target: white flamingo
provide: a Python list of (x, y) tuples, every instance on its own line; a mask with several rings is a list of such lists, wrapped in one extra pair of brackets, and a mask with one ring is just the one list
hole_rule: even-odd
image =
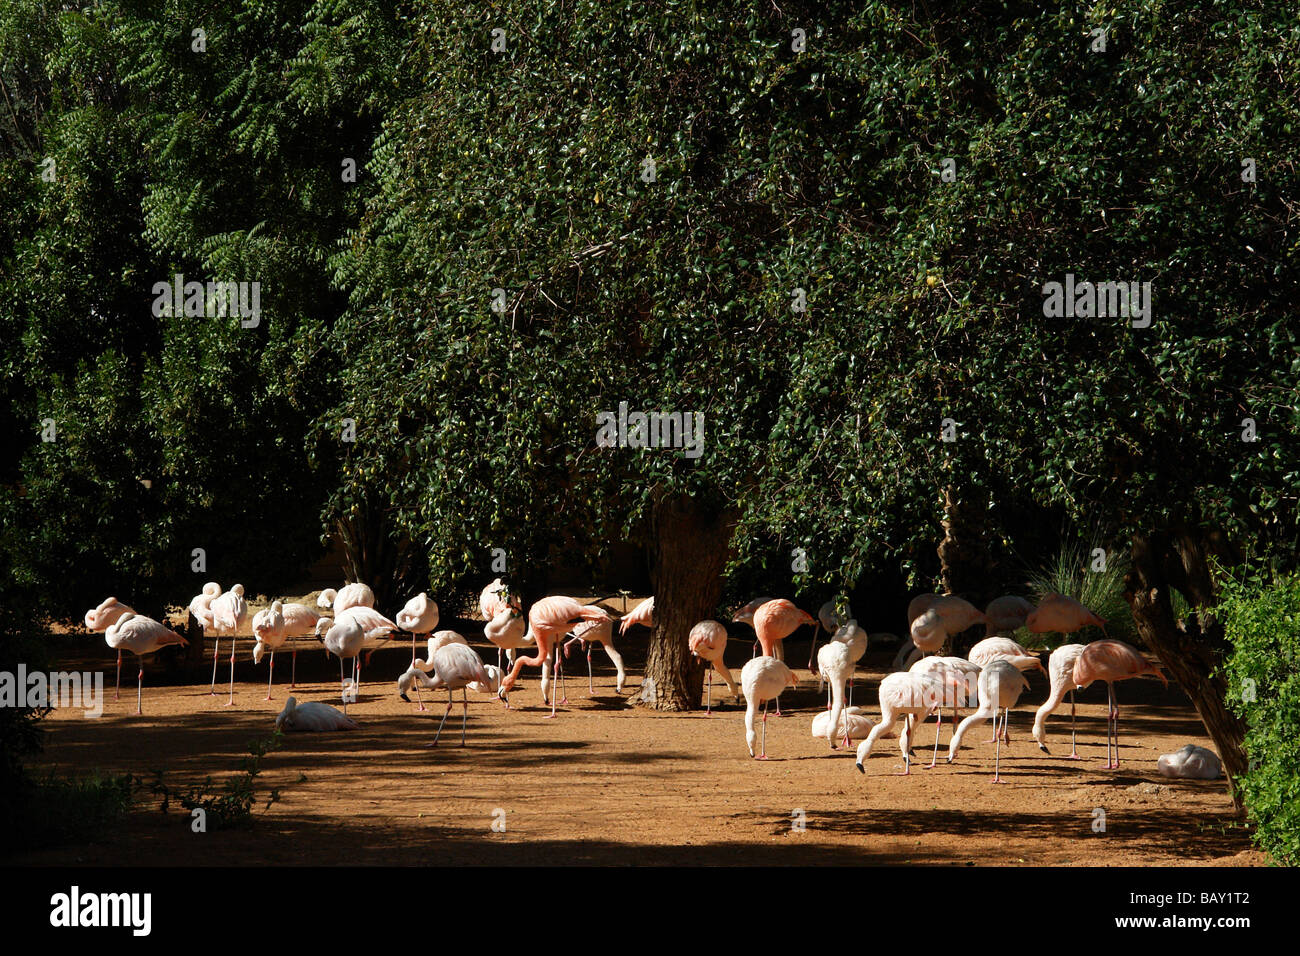
[[(155, 652), (163, 647), (178, 644), (183, 646), (189, 643), (182, 636), (154, 619), (127, 611), (119, 616), (115, 622), (106, 628), (105, 637), (108, 646), (118, 651), (118, 685), (120, 689), (120, 664), (122, 651), (127, 650), (141, 657)], [(143, 664), (141, 660), (138, 674), (137, 715), (141, 715)]]
[(211, 629), (213, 625), (211, 606), (212, 601), (222, 593), (221, 586), (215, 582), (209, 582), (203, 585), (201, 593), (192, 598), (188, 606), (191, 617), (204, 629)]
[(462, 740), (461, 745), (465, 746), (468, 705), (468, 686), (473, 683), (488, 684), (491, 680), (479, 655), (466, 645), (457, 643), (449, 643), (437, 650), (433, 657), (433, 675), (428, 686), (432, 690), (443, 688), (448, 690), (449, 702), (434, 739), (429, 747), (436, 747), (442, 729), (454, 703), (453, 694), (454, 689), (462, 689), (463, 695)]
[(614, 646), (612, 634), (613, 619), (608, 619), (603, 621), (581, 621), (572, 629), (573, 638), (565, 644), (565, 657), (569, 652), (569, 645), (575, 642), (580, 642), (585, 646), (589, 672), (589, 693), (594, 695), (594, 687), (592, 681), (592, 644), (600, 644), (615, 665), (617, 673), (616, 690), (620, 694), (624, 691), (625, 675), (625, 665), (621, 654)]
[(745, 721), (747, 746), (751, 757), (755, 756), (753, 745), (755, 741), (754, 719), (759, 702), (763, 703), (763, 730), (761, 752), (757, 759), (767, 759), (765, 748), (765, 735), (767, 715), (767, 701), (777, 699), (787, 686), (797, 686), (798, 682), (792, 670), (774, 657), (762, 656), (752, 659), (743, 666), (741, 673), (741, 684), (747, 703)]
[(1071, 698), (1072, 733), (1072, 749), (1068, 757), (1072, 759), (1082, 759), (1077, 753), (1075, 694), (1076, 687), (1073, 682), (1074, 665), (1085, 648), (1084, 644), (1064, 644), (1052, 651), (1048, 663), (1048, 674), (1050, 682), (1049, 698), (1036, 712), (1032, 734), (1040, 749), (1046, 753), (1051, 754), (1045, 744), (1045, 723), (1048, 716), (1062, 703), (1067, 692)]
[(236, 633), (247, 617), (247, 605), (244, 598), (244, 586), (237, 583), (232, 586), (231, 590), (215, 597), (210, 605), (213, 622), (212, 629), (216, 638), (214, 644), (214, 660), (210, 695), (215, 695), (215, 677), (219, 652), (220, 637), (223, 633), (231, 635), (230, 678), (230, 696), (226, 706), (233, 706), (233, 673), (236, 655), (237, 642)]
[(865, 775), (864, 761), (878, 739), (889, 734), (899, 721), (903, 720), (903, 728), (899, 738), (905, 765), (903, 775), (910, 774), (911, 721), (904, 718), (913, 717), (921, 722), (942, 699), (943, 687), (942, 681), (931, 673), (895, 672), (886, 676), (879, 685), (880, 722), (872, 727), (866, 739), (859, 744), (856, 754), (856, 768)]
[(932, 656), (921, 659), (912, 665), (910, 672), (932, 674), (943, 682), (945, 699), (936, 710), (937, 715), (936, 736), (932, 760), (926, 769), (931, 769), (937, 764), (937, 754), (941, 732), (943, 706), (950, 702), (953, 709), (952, 725), (954, 734), (957, 726), (957, 716), (960, 706), (967, 704), (976, 704), (978, 694), (977, 683), (982, 666), (969, 660), (948, 656)]
[[(256, 641), (253, 651), (254, 664), (259, 664), (266, 652), (270, 651), (267, 700), (271, 699), (275, 652), (283, 647), (290, 638), (313, 636), (321, 615), (308, 606), (297, 603), (286, 604), (276, 599), (269, 607), (259, 611), (253, 616), (252, 629)], [(296, 647), (292, 652), (291, 690), (296, 685)]]
[(1002, 739), (997, 730), (999, 707), (1002, 711), (1004, 726), (1009, 717), (1009, 709), (1017, 703), (1020, 695), (1030, 684), (1022, 671), (1036, 667), (1041, 670), (1041, 663), (1034, 657), (997, 658), (981, 669), (978, 680), (979, 708), (959, 724), (950, 743), (947, 760), (950, 764), (959, 750), (965, 732), (972, 724), (992, 718), (994, 722), (995, 760), (994, 783), (1002, 783), (1000, 776), (1000, 744)]
[(418, 636), (432, 633), (438, 624), (439, 618), (438, 605), (428, 597), (427, 592), (421, 592), (406, 603), (403, 609), (395, 615), (395, 622), (399, 628), (412, 633), (412, 662), (416, 659), (416, 641)]
[(316, 702), (298, 703), (295, 697), (291, 696), (287, 700), (284, 708), (276, 720), (276, 731), (293, 732), (325, 732), (357, 729), (357, 724), (350, 717), (327, 704)]

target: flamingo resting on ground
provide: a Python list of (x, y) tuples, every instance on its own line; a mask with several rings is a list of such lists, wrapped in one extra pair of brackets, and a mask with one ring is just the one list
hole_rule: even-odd
[(276, 730), (284, 732), (324, 732), (357, 729), (357, 724), (350, 717), (327, 704), (316, 702), (307, 702), (299, 704), (293, 695), (287, 699), (284, 709), (276, 718)]
[(797, 686), (798, 681), (793, 672), (782, 662), (771, 656), (762, 656), (750, 659), (741, 670), (741, 685), (747, 702), (745, 719), (746, 741), (751, 757), (755, 756), (753, 745), (755, 741), (754, 718), (759, 702), (763, 704), (763, 729), (761, 749), (758, 759), (767, 759), (765, 748), (766, 712), (768, 700), (777, 699), (786, 686)]
[[(1086, 645), (1075, 662), (1072, 680), (1077, 687), (1085, 688), (1096, 680), (1106, 681), (1108, 690), (1107, 769), (1119, 769), (1118, 719), (1119, 712), (1113, 684), (1117, 681), (1149, 675), (1158, 677), (1167, 688), (1168, 682), (1158, 665), (1151, 663), (1133, 647), (1117, 640), (1102, 640)], [(1112, 731), (1114, 738), (1114, 761), (1111, 763), (1111, 743)]]
[[(609, 617), (602, 607), (594, 605), (584, 605), (570, 597), (560, 596), (545, 597), (533, 605), (528, 612), (529, 628), (538, 649), (533, 657), (518, 657), (510, 671), (501, 683), (499, 696), (508, 702), (508, 695), (524, 666), (539, 667), (549, 658), (553, 641), (569, 632), (573, 625), (583, 620), (602, 621)], [(552, 694), (552, 709), (550, 717), (555, 717), (555, 700)]]
[(731, 696), (736, 697), (740, 692), (724, 660), (728, 636), (725, 626), (716, 620), (705, 620), (694, 625), (688, 637), (688, 643), (692, 653), (706, 662), (707, 693), (706, 716), (711, 716), (711, 688), (713, 671), (717, 671), (725, 683)]
[(1040, 749), (1045, 753), (1051, 754), (1045, 744), (1045, 720), (1061, 703), (1068, 691), (1071, 700), (1072, 734), (1072, 750), (1068, 757), (1072, 759), (1080, 759), (1077, 750), (1075, 698), (1075, 686), (1072, 679), (1075, 664), (1086, 645), (1078, 644), (1065, 644), (1053, 650), (1049, 657), (1048, 670), (1050, 689), (1048, 699), (1036, 712), (1032, 734)]
[[(127, 650), (141, 657), (155, 652), (163, 647), (178, 644), (183, 646), (188, 644), (185, 638), (154, 619), (127, 611), (105, 630), (105, 638), (109, 647), (118, 650), (118, 685), (120, 689), (120, 671), (121, 651)], [(143, 662), (141, 661), (138, 674), (137, 715), (142, 714), (142, 690)]]
[(244, 598), (244, 586), (237, 583), (230, 590), (214, 598), (210, 605), (213, 623), (213, 631), (216, 638), (214, 645), (214, 660), (210, 695), (215, 695), (215, 678), (219, 649), (220, 635), (224, 633), (231, 635), (230, 678), (230, 696), (226, 706), (233, 706), (233, 674), (237, 644), (236, 633), (247, 617), (247, 605)]
[(843, 709), (838, 727), (831, 724), (829, 711), (821, 711), (813, 717), (810, 734), (815, 738), (826, 740), (834, 735), (846, 737), (851, 741), (855, 740), (860, 741), (868, 736), (874, 723), (865, 715), (862, 708), (850, 706)]
[(1161, 755), (1157, 762), (1158, 772), (1165, 777), (1191, 779), (1217, 779), (1222, 773), (1221, 763), (1217, 755), (1212, 751), (1189, 743), (1174, 753)]

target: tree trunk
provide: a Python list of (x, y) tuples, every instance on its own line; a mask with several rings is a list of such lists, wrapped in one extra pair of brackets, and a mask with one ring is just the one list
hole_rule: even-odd
[(680, 711), (699, 708), (702, 693), (704, 666), (689, 650), (688, 636), (693, 625), (714, 615), (722, 595), (722, 572), (727, 560), (735, 516), (708, 506), (697, 497), (675, 496), (656, 499), (652, 518), (651, 581), (655, 600), (654, 627), (650, 638), (640, 701), (660, 710)]
[[(1184, 528), (1145, 536), (1134, 536), (1132, 554), (1132, 567), (1126, 578), (1126, 594), (1139, 634), (1189, 696), (1218, 750), (1237, 811), (1243, 808), (1233, 781), (1248, 769), (1244, 745), (1246, 726), (1227, 706), (1228, 685), (1219, 671), (1231, 648), (1220, 625), (1208, 610), (1215, 602), (1215, 589), (1208, 559), (1213, 554), (1233, 559), (1232, 549), (1220, 536)], [(1175, 620), (1169, 589), (1177, 587), (1195, 611), (1183, 623)]]
[(945, 536), (937, 548), (941, 564), (942, 587), (945, 593), (962, 596), (982, 609), (994, 595), (987, 592), (993, 573), (993, 565), (988, 543), (985, 517), (987, 506), (983, 496), (973, 491), (960, 492), (950, 484), (945, 490), (945, 517), (943, 521)]

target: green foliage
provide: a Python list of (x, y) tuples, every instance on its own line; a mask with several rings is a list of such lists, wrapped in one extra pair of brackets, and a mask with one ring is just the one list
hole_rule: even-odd
[(132, 775), (104, 775), (96, 773), (88, 777), (62, 778), (52, 774), (29, 782), (21, 792), (21, 802), (12, 808), (0, 845), (0, 854), (98, 839), (130, 812), (138, 782)]
[[(253, 808), (260, 800), (256, 783), (261, 770), (261, 761), (265, 755), (280, 748), (284, 739), (278, 730), (268, 737), (249, 742), (249, 757), (244, 757), (241, 763), (242, 770), (225, 781), (219, 790), (214, 789), (212, 778), (208, 777), (200, 785), (175, 790), (164, 782), (164, 771), (155, 771), (155, 778), (149, 788), (151, 793), (161, 796), (160, 810), (166, 814), (173, 802), (179, 803), (186, 811), (202, 810), (208, 826), (215, 830), (246, 826), (252, 823)], [(271, 789), (266, 795), (265, 810), (280, 799), (279, 789)]]
[(1246, 749), (1250, 770), (1236, 782), (1255, 829), (1255, 840), (1278, 863), (1291, 866), (1300, 865), (1300, 754), (1296, 744), (1300, 737), (1300, 574), (1256, 574), (1227, 579), (1217, 614), (1234, 649), (1224, 668), (1229, 688), (1228, 706), (1247, 722)]

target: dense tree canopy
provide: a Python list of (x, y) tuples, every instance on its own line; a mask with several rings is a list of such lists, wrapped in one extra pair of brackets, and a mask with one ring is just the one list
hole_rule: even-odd
[[(851, 592), (884, 567), (925, 589), (936, 585), (935, 543), (947, 535), (942, 583), (986, 600), (1043, 555), (1045, 524), (1134, 558), (1129, 590), (1139, 631), (1186, 686), (1222, 748), (1239, 750), (1240, 729), (1224, 709), (1210, 557), (1270, 552), (1296, 564), (1298, 331), (1288, 317), (1297, 289), (1296, 66), (1300, 32), (1289, 13), (1263, 2), (1041, 8), (1027, 3), (513, 3), (478, 12), (453, 3), (263, 2), (227, 14), (173, 2), (160, 17), (117, 2), (82, 11), (22, 0), (0, 22), (5, 88), (0, 300), (7, 429), (21, 455), (5, 476), (6, 533), (23, 584), (37, 585), (72, 563), (84, 588), (172, 586), (203, 541), (241, 573), (283, 580), (304, 564), (322, 532), (339, 531), (357, 571), (389, 595), (425, 583), (438, 595), (483, 578), (501, 548), (511, 577), (539, 584), (559, 556), (598, 557), (619, 541), (644, 547), (661, 613), (648, 665), (663, 707), (697, 702), (700, 674), (682, 650), (689, 625), (763, 582), (809, 596)], [(175, 272), (263, 282), (263, 324), (149, 314), (150, 286)], [(598, 423), (624, 403), (630, 411), (703, 414), (703, 453), (601, 446)], [(1149, 291), (1148, 314), (1099, 314), (1086, 298), (1054, 312), (1050, 284), (1127, 283)], [(59, 422), (59, 442), (39, 442), (41, 418)], [(206, 54), (191, 50), (192, 28), (206, 20)], [(1185, 620), (1172, 613), (1171, 588), (1196, 611)], [(61, 172), (45, 183), (38, 162), (48, 154)]]

